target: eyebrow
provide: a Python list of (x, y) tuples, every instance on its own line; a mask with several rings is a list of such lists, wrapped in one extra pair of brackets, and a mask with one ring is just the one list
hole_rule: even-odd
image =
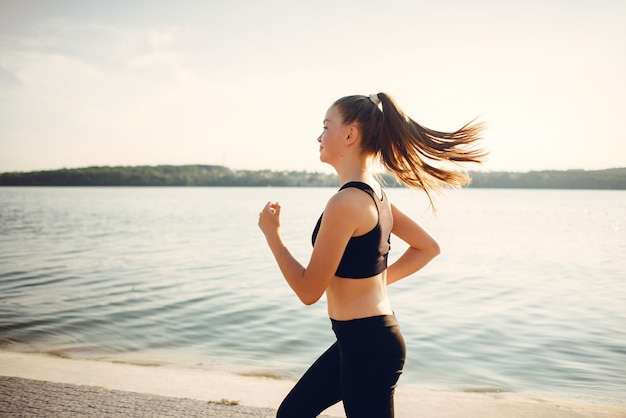
[(324, 118), (323, 123), (330, 122), (330, 120), (329, 119), (325, 119)]

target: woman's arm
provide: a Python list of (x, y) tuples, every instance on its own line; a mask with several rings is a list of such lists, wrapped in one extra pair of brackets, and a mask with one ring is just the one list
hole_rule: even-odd
[(359, 208), (357, 204), (342, 193), (338, 193), (327, 203), (310, 260), (306, 268), (295, 259), (284, 243), (280, 234), (280, 214), (281, 208), (279, 204), (270, 202), (264, 207), (259, 216), (259, 225), (282, 273), (288, 283), (302, 302), (307, 305), (311, 305), (319, 300), (325, 291), (338, 266), (345, 248), (357, 225)]
[(393, 226), (392, 233), (407, 243), (409, 247), (398, 260), (389, 266), (387, 270), (387, 283), (388, 285), (412, 274), (421, 269), (440, 253), (440, 249), (438, 244), (428, 233), (409, 217), (392, 204)]

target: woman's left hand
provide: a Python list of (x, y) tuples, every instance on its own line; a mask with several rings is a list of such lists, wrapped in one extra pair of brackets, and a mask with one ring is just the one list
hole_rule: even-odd
[(280, 219), (280, 215), (281, 207), (278, 202), (274, 203), (272, 202), (268, 202), (260, 213), (259, 218), (258, 225), (264, 234), (267, 235), (268, 233), (277, 232), (279, 231), (281, 224)]

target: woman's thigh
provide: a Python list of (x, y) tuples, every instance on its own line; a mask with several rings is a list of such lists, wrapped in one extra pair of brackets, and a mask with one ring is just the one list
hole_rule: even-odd
[(335, 343), (324, 353), (317, 359), (292, 389), (283, 401), (277, 413), (277, 418), (303, 418), (316, 417), (327, 408), (341, 400), (340, 383), (339, 379), (340, 375), (340, 362), (338, 345)]
[(359, 342), (353, 341), (347, 344), (340, 343), (341, 364), (340, 369), (341, 393), (347, 416), (351, 418), (372, 417), (393, 417), (393, 400), (396, 384), (402, 372), (405, 358), (405, 344), (398, 327), (387, 328), (383, 336), (378, 331), (370, 338), (364, 336)]

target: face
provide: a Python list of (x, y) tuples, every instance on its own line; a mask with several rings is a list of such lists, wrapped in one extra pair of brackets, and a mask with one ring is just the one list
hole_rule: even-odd
[(348, 134), (348, 127), (344, 125), (342, 116), (336, 106), (332, 106), (326, 113), (323, 123), (324, 126), (322, 134), (317, 139), (320, 144), (320, 161), (331, 164), (341, 156), (343, 145)]

